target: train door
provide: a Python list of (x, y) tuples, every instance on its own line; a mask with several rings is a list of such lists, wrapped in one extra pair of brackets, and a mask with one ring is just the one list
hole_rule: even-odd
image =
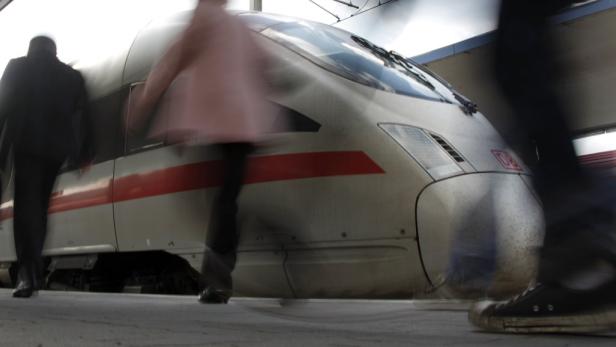
[(112, 201), (112, 186), (114, 170), (114, 158), (117, 154), (117, 144), (121, 139), (120, 109), (126, 94), (126, 90), (120, 90), (91, 102), (91, 118), (93, 125), (93, 142), (95, 146), (95, 156), (93, 165), (86, 172), (80, 172), (77, 167), (64, 166), (56, 181), (56, 185), (53, 191), (49, 212), (49, 231), (44, 252), (45, 255), (97, 253), (112, 252), (117, 250), (117, 243), (115, 231)]
[[(119, 247), (121, 251), (133, 251), (166, 250), (173, 253), (201, 254), (204, 246), (206, 222), (211, 201), (198, 174), (200, 169), (199, 162), (203, 160), (205, 154), (192, 148), (182, 148), (168, 144), (165, 139), (150, 139), (145, 131), (127, 130), (125, 134), (124, 155), (116, 160), (113, 198)], [(149, 119), (156, 119), (157, 114), (163, 110), (159, 107)], [(137, 88), (140, 84), (135, 84), (131, 88)]]
[(44, 252), (45, 255), (58, 255), (111, 252), (117, 250), (113, 218), (113, 211), (111, 201), (111, 184), (113, 177), (113, 160), (93, 165), (89, 170), (83, 174), (76, 170), (65, 169), (58, 177), (52, 196), (49, 213), (49, 231)]

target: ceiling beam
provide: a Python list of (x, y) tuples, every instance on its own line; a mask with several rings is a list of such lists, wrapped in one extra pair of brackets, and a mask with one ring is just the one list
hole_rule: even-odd
[(0, 0), (0, 10), (1, 10), (5, 7), (10, 3), (11, 3), (12, 0)]

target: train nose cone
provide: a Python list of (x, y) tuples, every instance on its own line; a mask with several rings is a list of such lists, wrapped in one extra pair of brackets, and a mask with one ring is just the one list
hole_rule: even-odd
[(487, 294), (504, 297), (527, 286), (537, 272), (537, 251), (542, 241), (544, 222), (540, 205), (530, 186), (530, 177), (513, 174), (493, 173), (479, 173), (455, 177), (434, 183), (425, 188), (418, 199), (416, 211), (418, 238), (424, 269), (438, 296), (453, 297), (474, 297)]

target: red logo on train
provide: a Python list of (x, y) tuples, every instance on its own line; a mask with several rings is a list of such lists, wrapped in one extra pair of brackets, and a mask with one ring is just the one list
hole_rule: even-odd
[(495, 149), (491, 150), (492, 153), (501, 164), (503, 167), (509, 170), (519, 171), (523, 171), (523, 169), (518, 163), (508, 152), (501, 150), (493, 150)]

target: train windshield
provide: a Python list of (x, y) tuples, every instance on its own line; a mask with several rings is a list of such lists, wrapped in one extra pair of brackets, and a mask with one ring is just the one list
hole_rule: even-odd
[(325, 68), (344, 77), (365, 85), (390, 92), (426, 99), (453, 103), (457, 103), (448, 88), (397, 54), (387, 51), (345, 31), (322, 24), (307, 22), (287, 22), (272, 26), (261, 32), (266, 36), (280, 43)]

